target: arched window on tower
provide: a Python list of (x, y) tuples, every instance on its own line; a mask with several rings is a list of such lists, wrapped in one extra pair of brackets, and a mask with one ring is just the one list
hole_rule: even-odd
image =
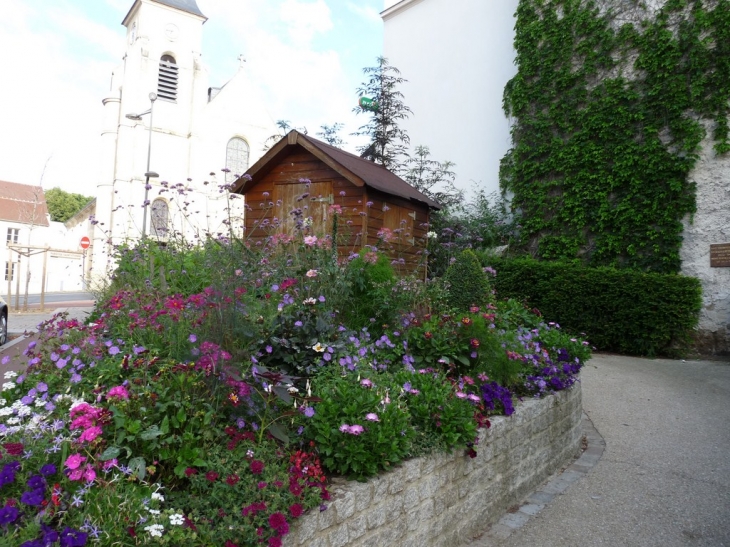
[(165, 199), (157, 198), (152, 202), (151, 209), (151, 220), (152, 234), (155, 238), (166, 240), (169, 232), (169, 206)]
[(158, 86), (157, 93), (159, 98), (175, 102), (177, 98), (178, 76), (178, 67), (174, 57), (166, 54), (161, 57), (159, 66), (158, 79)]
[(229, 140), (226, 150), (226, 167), (228, 171), (226, 174), (226, 183), (230, 184), (243, 174), (248, 169), (249, 159), (249, 145), (245, 140), (239, 137), (235, 137)]

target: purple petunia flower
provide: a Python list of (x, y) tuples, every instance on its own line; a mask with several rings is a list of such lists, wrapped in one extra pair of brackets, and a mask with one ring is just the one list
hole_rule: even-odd
[(116, 346), (111, 346), (109, 349), (109, 354), (112, 355), (116, 355), (120, 353), (120, 351), (118, 347)]
[(35, 490), (23, 492), (20, 499), (21, 503), (28, 505), (35, 506), (39, 506), (42, 504), (44, 497), (44, 490), (40, 489)]
[(18, 519), (19, 515), (19, 511), (16, 507), (6, 506), (0, 509), (0, 526), (6, 526), (14, 522)]
[(305, 414), (303, 415), (309, 418), (313, 417), (315, 415), (315, 411), (313, 407), (307, 406), (309, 407), (306, 407), (303, 413)]
[(52, 464), (47, 464), (41, 467), (40, 471), (41, 475), (48, 477), (49, 476), (56, 474), (57, 470), (57, 468), (55, 465), (51, 463)]

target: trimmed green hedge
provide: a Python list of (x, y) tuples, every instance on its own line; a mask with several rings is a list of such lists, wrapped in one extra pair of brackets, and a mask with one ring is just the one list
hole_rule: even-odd
[(541, 262), (529, 259), (490, 259), (483, 259), (483, 264), (491, 266), (498, 272), (493, 282), (499, 298), (516, 298), (540, 310), (546, 321), (554, 321), (570, 332), (584, 333), (589, 341), (599, 350), (635, 355), (678, 355), (687, 348), (697, 324), (702, 303), (700, 281), (694, 278), (671, 274), (645, 273), (629, 270), (618, 270), (606, 267), (588, 268), (577, 264), (556, 262)]

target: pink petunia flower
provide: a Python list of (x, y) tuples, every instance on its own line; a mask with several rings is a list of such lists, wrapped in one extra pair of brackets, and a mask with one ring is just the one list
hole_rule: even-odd
[(72, 470), (77, 469), (87, 458), (78, 454), (73, 454), (67, 458), (66, 463), (65, 461), (65, 466)]
[(379, 418), (377, 414), (375, 413), (368, 413), (365, 418), (366, 418), (366, 420), (375, 422), (379, 422)]

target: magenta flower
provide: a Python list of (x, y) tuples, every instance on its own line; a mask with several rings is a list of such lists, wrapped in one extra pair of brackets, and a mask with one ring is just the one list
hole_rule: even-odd
[(79, 442), (83, 443), (84, 442), (91, 442), (95, 439), (102, 434), (102, 429), (98, 426), (94, 426), (85, 430), (79, 438)]
[(373, 386), (373, 382), (369, 379), (365, 378), (360, 381), (361, 386), (368, 388), (374, 387)]
[(78, 454), (73, 454), (67, 458), (66, 463), (65, 461), (65, 466), (72, 470), (78, 469), (81, 464), (86, 461), (86, 457), (84, 457), (77, 453)]
[(379, 418), (377, 414), (375, 413), (368, 413), (365, 418), (366, 418), (366, 420), (374, 422), (379, 422)]
[(107, 395), (108, 399), (114, 398), (125, 399), (125, 400), (129, 399), (129, 393), (125, 387), (121, 385), (114, 387), (110, 389)]
[(339, 431), (345, 433), (349, 433), (349, 428), (351, 427), (347, 424), (344, 424), (340, 426)]

